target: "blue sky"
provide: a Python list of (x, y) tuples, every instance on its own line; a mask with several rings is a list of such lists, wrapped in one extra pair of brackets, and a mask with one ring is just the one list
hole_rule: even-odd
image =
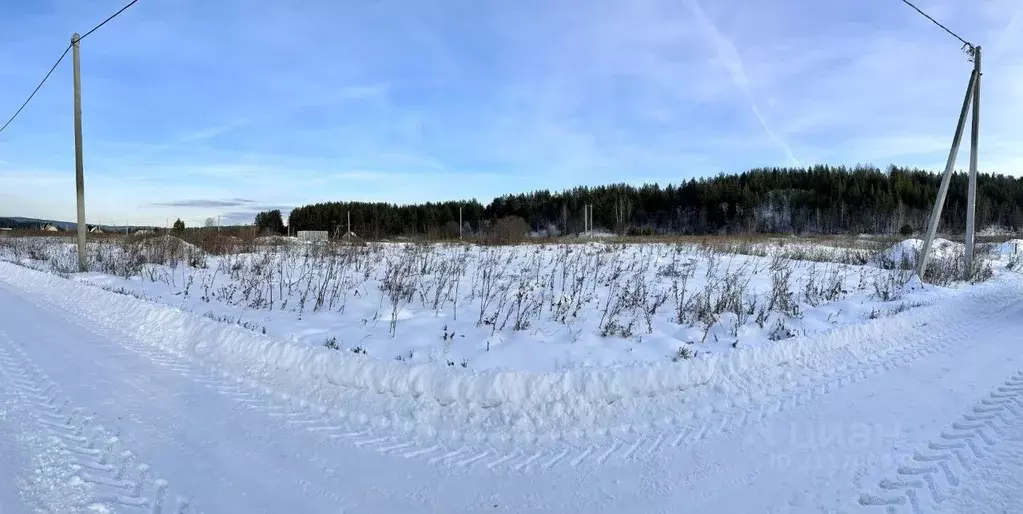
[[(823, 163), (942, 167), (971, 66), (956, 41), (897, 0), (635, 0), (438, 0), (394, 1), (143, 0), (81, 43), (88, 222), (158, 224), (180, 217), (192, 226), (218, 214), (228, 222), (250, 222), (255, 211), (336, 199), (403, 203), (475, 197), (485, 202), (501, 193), (611, 183), (669, 182), (762, 166)], [(66, 219), (75, 218), (71, 62), (68, 58), (14, 124), (0, 136), (0, 214)], [(916, 4), (984, 48), (981, 171), (1023, 174), (1023, 129), (1023, 3), (1019, 0), (920, 0)], [(60, 53), (74, 31), (84, 31), (122, 6), (123, 0), (14, 0), (0, 3), (0, 115), (6, 120)]]

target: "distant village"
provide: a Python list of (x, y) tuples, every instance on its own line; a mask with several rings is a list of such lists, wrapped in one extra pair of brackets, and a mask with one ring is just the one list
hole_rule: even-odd
[[(77, 231), (75, 223), (65, 223), (40, 220), (33, 220), (22, 218), (0, 218), (0, 237), (10, 234), (15, 231), (34, 232), (49, 232), (54, 233), (73, 232)], [(122, 227), (86, 224), (87, 232), (94, 234), (110, 233), (144, 235), (154, 233), (154, 229), (149, 227), (138, 227), (128, 226)]]

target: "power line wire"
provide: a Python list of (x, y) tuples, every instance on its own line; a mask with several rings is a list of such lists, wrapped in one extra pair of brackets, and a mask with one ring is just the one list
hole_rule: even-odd
[[(41, 88), (73, 46), (73, 43), (67, 46), (61, 55), (40, 82), (19, 108), (5, 124), (0, 129), (0, 134), (4, 131), (24, 109), (27, 105)], [(139, 0), (133, 0), (119, 10), (94, 27), (83, 35), (79, 37), (79, 42), (119, 15), (137, 2)]]
[(90, 30), (80, 37), (80, 40), (85, 38), (110, 21), (119, 15), (137, 2), (139, 0), (133, 0), (127, 4), (118, 11)]
[(70, 43), (61, 55), (33, 91), (13, 115), (0, 129), (0, 134), (7, 128), (22, 111), (33, 98), (63, 59), (71, 48)]
[(973, 49), (974, 45), (970, 43), (930, 16), (908, 0), (901, 0), (906, 4), (913, 8), (913, 9), (936, 25), (941, 28), (964, 44), (964, 46)]

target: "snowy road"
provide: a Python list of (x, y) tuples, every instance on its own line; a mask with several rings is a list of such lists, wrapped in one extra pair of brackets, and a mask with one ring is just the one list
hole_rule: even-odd
[[(389, 393), (352, 396), (340, 386), (334, 402), (242, 372), (138, 339), (109, 320), (89, 317), (98, 300), (123, 297), (0, 263), (0, 512), (406, 513), (411, 512), (844, 512), (1019, 512), (1023, 505), (1023, 286), (1010, 275), (950, 298), (946, 305), (927, 307), (832, 336), (863, 340), (741, 372), (691, 389), (618, 401), (605, 427), (588, 427), (579, 438), (515, 431), (474, 438), (474, 407), (451, 404), (452, 415), (426, 418), (432, 429), (377, 422), (374, 409), (392, 408), (404, 401)], [(461, 431), (454, 440), (436, 434)]]

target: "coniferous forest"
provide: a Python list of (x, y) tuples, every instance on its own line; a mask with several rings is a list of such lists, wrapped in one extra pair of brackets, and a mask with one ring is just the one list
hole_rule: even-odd
[[(592, 205), (593, 227), (622, 234), (699, 234), (782, 233), (809, 234), (895, 233), (907, 226), (917, 231), (924, 229), (941, 181), (939, 175), (929, 171), (891, 166), (886, 170), (862, 166), (852, 167), (819, 165), (806, 168), (760, 168), (737, 174), (687, 180), (678, 184), (633, 186), (624, 184), (577, 188), (559, 192), (544, 190), (498, 197), (485, 206), (475, 199), (413, 205), (396, 205), (384, 203), (334, 202), (302, 206), (290, 212), (289, 229), (344, 231), (350, 214), (352, 231), (361, 237), (378, 238), (401, 236), (457, 237), (460, 206), (462, 210), (463, 230), (465, 234), (479, 233), (503, 218), (514, 215), (526, 221), (532, 231), (552, 236), (582, 231), (584, 224), (584, 204)], [(980, 174), (978, 180), (977, 225), (981, 227), (995, 225), (1010, 228), (1023, 228), (1023, 178), (1002, 175)], [(968, 179), (964, 172), (953, 175), (942, 217), (941, 230), (964, 230)]]

